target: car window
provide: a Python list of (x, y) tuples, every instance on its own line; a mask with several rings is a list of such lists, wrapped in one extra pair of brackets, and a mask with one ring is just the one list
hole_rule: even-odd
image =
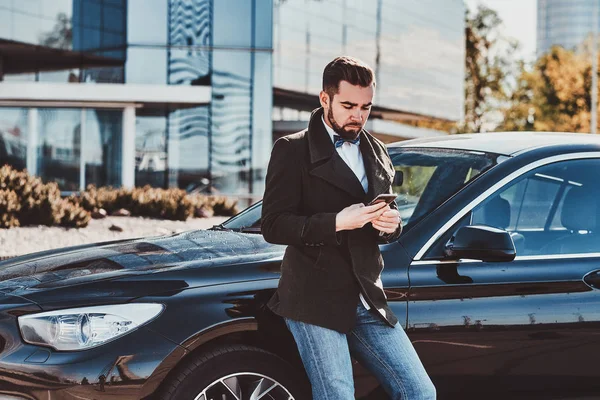
[[(508, 225), (502, 228), (512, 231), (529, 229), (530, 230), (542, 230), (546, 223), (557, 194), (561, 187), (560, 183), (548, 178), (538, 177), (535, 173), (532, 178), (524, 179), (508, 188), (499, 196), (506, 201), (511, 207), (511, 211), (513, 205), (519, 205), (519, 208), (514, 212), (510, 212), (510, 217), (507, 221)], [(486, 215), (481, 215), (486, 209), (490, 213), (490, 206), (477, 210), (475, 217), (485, 219)], [(492, 210), (493, 213), (498, 216), (502, 214), (497, 210)]]
[[(404, 227), (403, 232), (408, 231), (415, 222), (448, 199), (473, 179), (496, 164), (497, 155), (478, 152), (445, 149), (391, 148), (390, 155), (396, 170), (401, 172), (402, 178), (400, 183), (392, 188), (394, 193), (398, 194), (396, 201), (403, 220)], [(261, 216), (262, 202), (258, 202), (217, 227), (239, 231), (259, 233)]]
[(564, 229), (562, 222), (562, 211), (564, 207), (564, 203), (568, 193), (573, 189), (578, 187), (576, 186), (568, 186), (565, 191), (561, 197), (559, 202), (555, 213), (550, 224), (550, 230), (559, 230)]
[(393, 192), (398, 195), (396, 200), (404, 225), (404, 232), (408, 231), (415, 223), (455, 194), (473, 179), (496, 164), (496, 155), (461, 150), (404, 148), (390, 148), (390, 155), (396, 171), (402, 175), (401, 183), (392, 187)]
[(471, 223), (488, 225), (507, 230), (513, 238), (518, 255), (537, 255), (578, 254), (590, 252), (600, 252), (600, 190), (597, 183), (600, 178), (600, 160), (591, 159), (587, 160), (573, 160), (556, 163), (538, 168), (517, 179), (493, 195), (473, 210)]

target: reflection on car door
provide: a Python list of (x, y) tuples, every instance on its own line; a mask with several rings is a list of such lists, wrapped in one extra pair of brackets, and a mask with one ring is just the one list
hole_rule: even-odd
[(600, 270), (600, 159), (586, 159), (565, 161), (540, 167), (511, 182), (477, 206), (439, 240), (445, 243), (461, 224), (486, 224), (509, 230), (517, 249), (517, 258), (509, 264), (468, 260), (448, 261), (440, 251), (439, 243), (420, 261), (413, 262), (410, 268), (411, 287), (409, 292), (408, 333), (439, 390), (460, 393), (461, 398), (472, 397), (490, 398), (490, 394), (531, 397), (537, 391), (549, 391), (553, 396), (598, 393), (600, 383), (595, 354), (600, 350), (600, 274), (594, 272)]

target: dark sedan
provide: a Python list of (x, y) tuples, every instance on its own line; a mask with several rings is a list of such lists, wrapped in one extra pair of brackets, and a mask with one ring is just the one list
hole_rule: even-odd
[[(382, 278), (389, 303), (405, 327), (436, 386), (441, 399), (488, 398), (559, 398), (600, 396), (600, 377), (595, 356), (600, 348), (600, 139), (590, 135), (535, 133), (493, 133), (408, 141), (388, 146), (398, 174), (394, 187), (405, 228), (398, 242), (380, 246), (386, 263)], [(22, 256), (0, 263), (0, 399), (190, 399), (194, 400), (253, 399), (309, 399), (308, 385), (292, 339), (281, 320), (264, 307), (277, 286), (284, 247), (266, 243), (260, 235), (260, 202), (212, 230), (75, 247)], [(376, 381), (355, 362), (356, 399), (386, 399)]]

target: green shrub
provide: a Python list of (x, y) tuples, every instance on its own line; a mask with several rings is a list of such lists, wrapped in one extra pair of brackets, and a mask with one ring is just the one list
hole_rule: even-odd
[(130, 212), (132, 216), (140, 216), (164, 219), (177, 220), (184, 220), (193, 215), (194, 209), (190, 200), (185, 191), (178, 189), (169, 189), (153, 188), (148, 185), (140, 188), (130, 189), (106, 187), (97, 188), (91, 184), (80, 196), (80, 204), (87, 210), (91, 212), (96, 211), (101, 208), (105, 209), (109, 214), (122, 208), (126, 209)]
[(11, 190), (4, 190), (0, 189), (0, 228), (8, 228), (21, 226), (20, 225), (17, 214), (20, 209), (20, 204), (17, 196), (15, 192)]
[(131, 196), (132, 206), (130, 210), (133, 215), (146, 216), (151, 217), (185, 221), (189, 217), (193, 215), (194, 209), (191, 200), (184, 190), (178, 189), (167, 189), (153, 188), (149, 186), (141, 188), (137, 188), (132, 191)]
[(77, 203), (77, 201), (74, 201), (73, 196), (68, 199), (64, 199), (63, 210), (63, 215), (60, 221), (60, 226), (66, 227), (77, 228), (86, 227), (91, 219), (91, 214)]
[[(6, 165), (0, 168), (0, 190), (14, 192), (19, 205), (18, 210), (14, 212), (20, 226), (33, 225), (44, 225), (48, 226), (59, 225), (64, 221), (70, 226), (86, 226), (89, 219), (88, 213), (71, 206), (69, 200), (62, 198), (57, 184), (53, 182), (45, 183), (38, 177), (30, 176), (26, 170), (20, 171)], [(67, 210), (69, 214), (64, 220)], [(8, 221), (2, 224), (7, 225)], [(15, 226), (13, 221), (11, 226)], [(11, 219), (7, 216), (6, 220)]]
[(201, 216), (210, 217), (214, 215), (214, 211), (210, 202), (210, 197), (204, 195), (195, 194), (191, 195), (188, 195), (194, 211), (194, 216), (198, 217)]
[(0, 227), (7, 228), (14, 226), (37, 225), (58, 225), (66, 227), (86, 227), (91, 217), (91, 213), (102, 208), (109, 214), (123, 208), (129, 211), (132, 216), (137, 216), (184, 221), (191, 216), (205, 217), (214, 215), (230, 216), (238, 213), (237, 201), (223, 196), (190, 195), (181, 189), (164, 189), (147, 186), (132, 189), (88, 186), (84, 192), (62, 199), (57, 183), (43, 183), (40, 178), (28, 175), (26, 171), (18, 171), (7, 165), (0, 168)]
[(201, 210), (211, 216), (213, 215), (220, 216), (232, 216), (238, 213), (239, 211), (237, 204), (237, 200), (230, 199), (224, 196), (208, 195), (188, 195), (190, 198), (194, 208), (194, 214), (197, 215), (202, 214)]
[(93, 185), (88, 185), (85, 191), (80, 194), (80, 205), (87, 210), (91, 212), (103, 208), (109, 213), (117, 210), (121, 208), (125, 208), (130, 209), (133, 205), (132, 193), (131, 190), (121, 188), (117, 189), (110, 187), (103, 187), (97, 188)]
[(221, 196), (189, 195), (184, 190), (175, 188), (168, 189), (154, 188), (149, 186), (139, 187), (132, 190), (123, 188), (117, 189), (110, 187), (103, 187), (97, 188), (90, 184), (79, 198), (79, 204), (88, 211), (93, 212), (103, 207), (109, 214), (119, 209), (124, 208), (130, 211), (132, 216), (141, 216), (164, 219), (177, 220), (185, 220), (191, 216), (205, 215), (209, 216), (216, 215), (227, 216), (234, 215), (238, 212), (237, 201)]
[(215, 215), (224, 216), (231, 216), (236, 215), (239, 211), (237, 204), (237, 200), (230, 199), (226, 197), (222, 196), (218, 196), (213, 198), (212, 207)]
[(7, 165), (0, 168), (0, 189), (14, 191), (18, 199), (20, 206), (17, 216), (21, 226), (28, 225), (35, 225), (39, 224), (48, 226), (56, 224), (62, 216), (61, 210), (62, 200), (60, 196), (60, 192), (56, 184), (44, 184), (39, 178), (28, 175), (26, 171), (18, 171)]
[(31, 179), (24, 192), (20, 194), (21, 206), (22, 206), (18, 217), (22, 225), (43, 225), (50, 226), (58, 224), (64, 215), (63, 208), (64, 203), (57, 184), (53, 182), (44, 185), (39, 178)]

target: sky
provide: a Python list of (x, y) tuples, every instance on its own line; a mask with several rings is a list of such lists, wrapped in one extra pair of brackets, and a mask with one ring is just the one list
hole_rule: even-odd
[(537, 15), (536, 10), (537, 4), (537, 0), (465, 0), (466, 3), (470, 10), (475, 10), (480, 3), (496, 11), (503, 22), (503, 35), (517, 39), (520, 43), (521, 49), (518, 55), (524, 59), (530, 61), (535, 58), (536, 42), (536, 23)]

